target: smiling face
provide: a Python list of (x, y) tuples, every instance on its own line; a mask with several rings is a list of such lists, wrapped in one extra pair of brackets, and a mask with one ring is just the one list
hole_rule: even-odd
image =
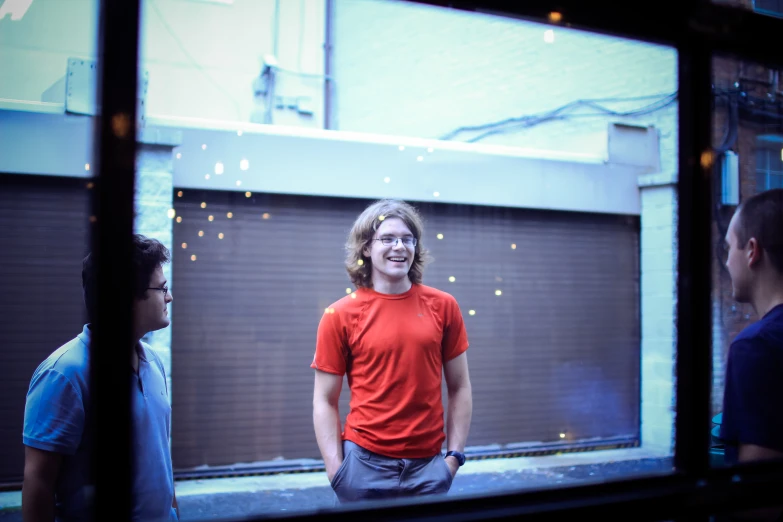
[[(402, 219), (392, 217), (384, 220), (377, 229), (369, 245), (364, 248), (364, 255), (372, 260), (372, 276), (373, 286), (378, 287), (379, 283), (396, 284), (406, 280), (415, 256), (415, 246), (411, 244), (406, 244), (406, 238), (416, 238)], [(391, 239), (391, 244), (385, 246), (382, 239)], [(399, 238), (395, 242), (394, 238)]]

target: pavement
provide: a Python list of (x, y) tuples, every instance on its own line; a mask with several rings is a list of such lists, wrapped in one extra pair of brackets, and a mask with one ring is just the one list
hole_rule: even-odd
[[(470, 460), (460, 469), (447, 496), (486, 494), (579, 484), (669, 473), (673, 470), (671, 456), (649, 451), (642, 448), (631, 448), (534, 457)], [(314, 511), (335, 506), (335, 498), (324, 472), (312, 472), (250, 477), (177, 481), (175, 487), (183, 521), (217, 520), (223, 518), (279, 515), (299, 511)], [(0, 492), (0, 522), (21, 522), (21, 491)]]

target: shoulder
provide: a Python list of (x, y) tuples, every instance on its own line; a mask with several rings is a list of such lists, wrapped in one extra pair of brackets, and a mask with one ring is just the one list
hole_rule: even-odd
[(416, 285), (417, 294), (421, 297), (420, 298), (430, 303), (435, 307), (439, 309), (442, 308), (458, 307), (457, 301), (452, 295), (447, 292), (428, 286), (421, 284)]
[(330, 304), (325, 311), (326, 314), (332, 314), (342, 316), (349, 316), (360, 313), (376, 299), (373, 294), (361, 288), (355, 291)]
[(769, 315), (758, 321), (748, 326), (739, 333), (735, 339), (734, 343), (741, 344), (741, 343), (759, 345), (765, 344), (778, 346), (780, 350), (783, 349), (783, 307), (772, 311)]
[(73, 383), (84, 382), (88, 381), (89, 365), (89, 353), (88, 348), (80, 338), (76, 337), (60, 347), (51, 354), (42, 362), (34, 373), (34, 377), (49, 373), (55, 373), (61, 375)]

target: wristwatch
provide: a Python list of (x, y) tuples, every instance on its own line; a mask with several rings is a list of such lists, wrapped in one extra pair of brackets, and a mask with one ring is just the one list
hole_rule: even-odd
[(452, 457), (456, 458), (460, 467), (464, 465), (466, 460), (466, 458), (464, 454), (460, 452), (456, 451), (448, 451), (445, 456), (446, 457), (452, 456)]

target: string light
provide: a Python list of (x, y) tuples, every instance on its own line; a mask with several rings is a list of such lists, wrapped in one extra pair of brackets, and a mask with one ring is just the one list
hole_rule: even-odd
[(94, 183), (92, 182), (88, 182), (86, 186), (87, 189), (89, 190), (93, 188), (94, 187)]
[(428, 153), (430, 153), (434, 152), (434, 148), (430, 147), (428, 149)]
[(252, 193), (248, 191), (244, 193), (246, 198), (250, 198), (252, 195)]
[(240, 162), (240, 169), (244, 171), (248, 170), (249, 168), (249, 161), (246, 159), (242, 159)]
[(183, 191), (179, 190), (181, 191), (178, 191), (177, 196), (181, 198), (182, 196), (183, 198)]
[(356, 297), (356, 293), (351, 293), (350, 296), (351, 294), (351, 298), (355, 299)]
[(262, 215), (262, 219), (269, 219), (270, 215), (269, 213), (265, 213)]
[(346, 288), (346, 294), (351, 294), (352, 292), (351, 288)]
[(204, 232), (205, 231), (201, 230), (198, 233), (199, 238), (204, 236)]
[(401, 144), (398, 148), (399, 151), (404, 151), (405, 149), (406, 148), (402, 145)]
[(502, 291), (498, 289), (498, 290), (495, 291), (495, 295), (497, 296), (501, 296), (502, 295)]
[(562, 14), (558, 12), (554, 11), (549, 13), (548, 17), (551, 22), (556, 23), (560, 22), (562, 19)]
[(237, 180), (236, 182), (236, 186), (241, 186), (241, 180)]
[(243, 131), (242, 130), (238, 130), (237, 132), (237, 136), (241, 136), (243, 135)]
[(517, 245), (514, 243), (511, 244), (511, 249), (514, 250), (517, 248)]
[(224, 166), (222, 162), (216, 162), (214, 170), (215, 174), (220, 175), (222, 175), (224, 171)]
[(544, 32), (544, 41), (547, 43), (553, 43), (555, 35), (553, 30), (549, 29)]
[(434, 198), (435, 197), (439, 197), (440, 193), (436, 191), (436, 192), (433, 193)]
[(469, 309), (469, 315), (474, 316), (476, 313), (476, 311), (471, 309), (470, 311)]
[(388, 184), (389, 182), (390, 184), (390, 177), (385, 177), (384, 180), (384, 182)]
[(228, 212), (227, 214), (227, 218), (231, 219), (232, 217), (233, 219), (233, 214), (232, 212)]
[(441, 233), (440, 233), (436, 235), (437, 239), (442, 240), (444, 237), (445, 236)]
[(213, 215), (209, 215), (208, 217), (208, 221), (212, 222), (214, 220), (214, 216)]
[(183, 217), (179, 216), (176, 219), (177, 224), (182, 222), (182, 218)]
[(191, 261), (196, 261), (197, 258), (195, 254), (191, 255)]
[(561, 439), (566, 437), (566, 434), (564, 433), (560, 433), (559, 435)]
[(201, 150), (206, 150), (207, 146), (206, 144), (202, 144), (201, 148), (203, 149)]
[(418, 156), (417, 157), (417, 161), (419, 162), (423, 161), (424, 157), (420, 155)]
[(224, 235), (222, 232), (218, 234), (218, 238), (221, 239), (225, 238), (224, 237)]
[(187, 245), (188, 247), (187, 243), (183, 242), (181, 246), (183, 249), (187, 249)]
[(168, 210), (167, 213), (168, 218), (172, 219), (176, 216), (176, 212), (175, 209), (172, 208)]
[(202, 202), (201, 205), (200, 205), (202, 209), (205, 209), (207, 207), (207, 203), (206, 202)]
[(86, 163), (84, 169), (85, 167), (85, 171), (90, 171), (90, 167), (91, 168), (89, 163)]
[(385, 215), (380, 215), (378, 218), (379, 221), (384, 221), (385, 219)]
[(363, 266), (364, 265), (364, 261), (361, 259), (360, 258), (357, 262), (358, 267), (359, 266)]
[(176, 159), (181, 159), (182, 155), (181, 153), (177, 153), (176, 155)]
[(450, 282), (455, 282), (456, 278), (453, 276), (451, 276), (448, 278)]
[(210, 179), (210, 174), (205, 174), (205, 179), (208, 180)]
[(90, 216), (89, 219), (90, 222), (93, 223), (97, 222), (97, 217), (93, 215), (94, 216)]

